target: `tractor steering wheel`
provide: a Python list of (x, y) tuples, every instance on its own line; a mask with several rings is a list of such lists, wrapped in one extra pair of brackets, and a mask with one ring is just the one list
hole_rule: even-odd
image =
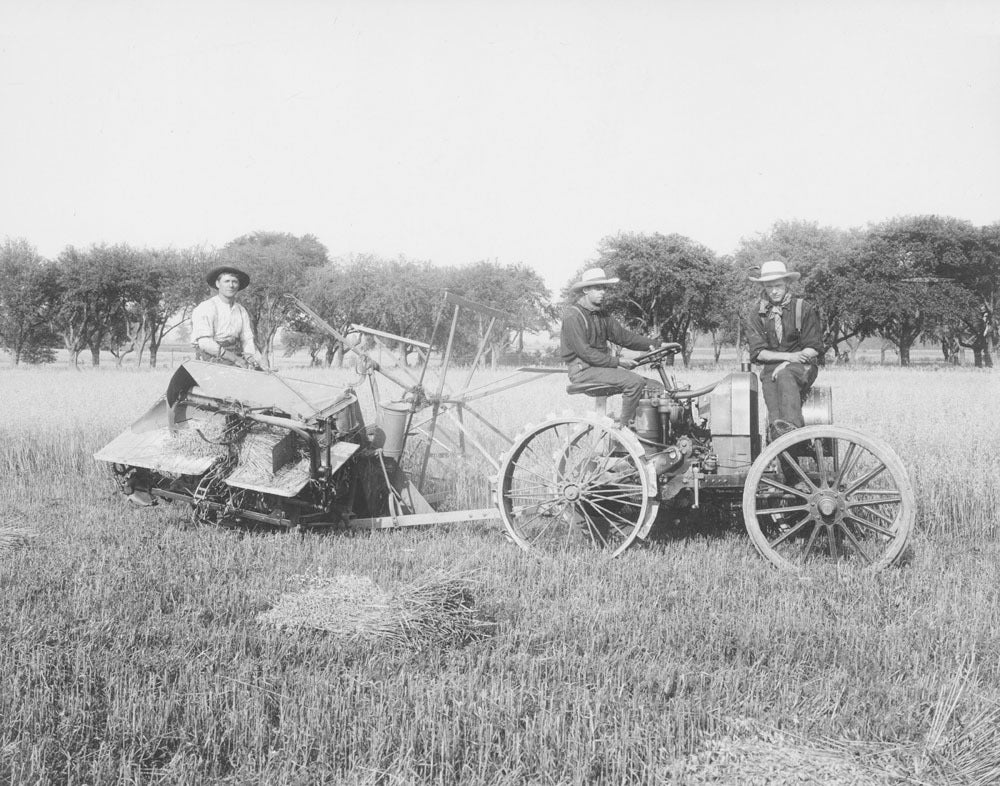
[(653, 364), (658, 362), (681, 351), (683, 345), (673, 342), (669, 342), (660, 347), (638, 356), (634, 360), (636, 367)]

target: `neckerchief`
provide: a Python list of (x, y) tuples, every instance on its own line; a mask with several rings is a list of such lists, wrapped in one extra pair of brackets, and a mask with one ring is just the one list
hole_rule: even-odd
[(759, 313), (762, 318), (770, 318), (774, 325), (777, 341), (779, 346), (783, 338), (782, 310), (791, 303), (792, 297), (791, 292), (787, 292), (780, 302), (775, 304), (765, 297), (760, 300), (759, 307)]

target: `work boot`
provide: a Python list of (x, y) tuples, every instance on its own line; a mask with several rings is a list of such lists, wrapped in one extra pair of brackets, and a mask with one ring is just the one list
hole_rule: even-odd
[(776, 419), (772, 423), (769, 429), (770, 437), (770, 441), (774, 441), (797, 428), (794, 424), (788, 421), (780, 419)]

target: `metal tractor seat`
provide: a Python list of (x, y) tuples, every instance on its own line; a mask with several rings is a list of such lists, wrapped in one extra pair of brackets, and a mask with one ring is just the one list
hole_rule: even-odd
[(573, 395), (582, 394), (595, 398), (595, 411), (603, 415), (607, 415), (607, 400), (609, 396), (621, 394), (621, 390), (617, 386), (598, 383), (572, 383), (567, 386), (566, 390), (568, 394)]

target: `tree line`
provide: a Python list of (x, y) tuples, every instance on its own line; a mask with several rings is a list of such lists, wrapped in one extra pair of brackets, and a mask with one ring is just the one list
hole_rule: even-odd
[[(457, 352), (471, 354), (481, 345), (496, 359), (504, 352), (523, 350), (523, 334), (557, 327), (559, 310), (539, 273), (525, 266), (486, 261), (455, 267), (362, 254), (334, 259), (314, 236), (260, 231), (233, 240), (220, 249), (153, 249), (101, 244), (85, 249), (68, 247), (52, 261), (44, 258), (24, 239), (7, 239), (0, 248), (0, 345), (10, 353), (14, 364), (52, 361), (58, 347), (66, 350), (73, 365), (87, 352), (96, 366), (105, 350), (120, 364), (129, 356), (155, 367), (159, 347), (189, 318), (192, 307), (212, 293), (203, 277), (214, 265), (231, 264), (249, 272), (253, 283), (239, 298), (248, 311), (262, 352), (272, 356), (280, 329), (286, 351), (307, 350), (315, 363), (337, 363), (344, 349), (301, 315), (284, 296), (295, 294), (338, 329), (357, 324), (427, 342), (441, 318), (445, 289), (512, 315), (486, 339), (486, 324), (475, 314), (464, 314), (455, 336)], [(944, 361), (956, 362), (962, 347), (972, 350), (975, 366), (991, 366), (998, 339), (997, 308), (1000, 295), (1000, 223), (981, 227), (949, 216), (898, 217), (863, 229), (837, 229), (803, 221), (779, 221), (764, 233), (743, 240), (732, 255), (718, 255), (690, 238), (675, 234), (620, 233), (600, 240), (595, 257), (580, 267), (601, 266), (621, 279), (606, 306), (633, 329), (682, 344), (684, 364), (689, 363), (696, 333), (710, 336), (717, 361), (724, 346), (742, 346), (742, 322), (760, 294), (748, 278), (764, 259), (783, 259), (803, 276), (795, 287), (819, 307), (827, 354), (845, 360), (864, 338), (879, 337), (895, 346), (902, 365), (909, 365), (911, 347), (920, 340), (939, 344)], [(572, 280), (566, 283), (560, 299), (569, 299)]]
[[(426, 342), (437, 314), (441, 312), (445, 289), (510, 313), (512, 319), (496, 328), (486, 349), (494, 358), (517, 343), (526, 331), (545, 330), (557, 316), (542, 276), (525, 266), (483, 261), (460, 267), (438, 267), (426, 262), (358, 255), (335, 260), (314, 236), (260, 231), (233, 240), (219, 250), (135, 248), (126, 244), (99, 244), (83, 250), (68, 246), (55, 260), (43, 259), (25, 239), (7, 239), (0, 248), (0, 346), (10, 353), (13, 364), (52, 362), (59, 347), (67, 351), (70, 364), (77, 366), (82, 353), (89, 353), (92, 365), (99, 365), (102, 352), (110, 353), (119, 365), (130, 356), (155, 368), (161, 343), (188, 321), (195, 305), (213, 294), (204, 277), (214, 266), (228, 264), (244, 269), (251, 277), (251, 286), (239, 295), (239, 302), (247, 309), (260, 350), (272, 357), (278, 332), (284, 328), (283, 343), (288, 352), (307, 349), (315, 362), (332, 362), (342, 355), (343, 348), (300, 314), (284, 295), (296, 295), (342, 332), (354, 323)], [(472, 352), (485, 336), (485, 325), (474, 315), (465, 314), (455, 337), (458, 352)]]

